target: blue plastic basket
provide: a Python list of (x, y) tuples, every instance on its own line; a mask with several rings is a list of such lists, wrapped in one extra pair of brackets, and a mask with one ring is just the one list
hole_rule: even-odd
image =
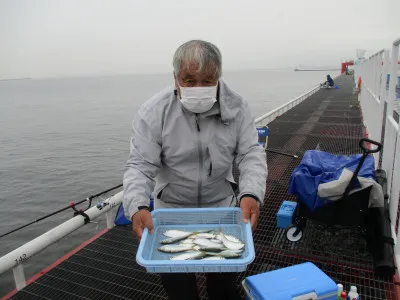
[[(246, 223), (242, 223), (242, 213), (240, 208), (184, 208), (182, 209), (157, 209), (152, 212), (154, 230), (154, 234), (149, 234), (147, 229), (144, 230), (140, 244), (136, 256), (137, 263), (146, 268), (147, 272), (158, 273), (199, 272), (240, 272), (245, 271), (247, 267), (255, 258), (255, 254), (250, 222)], [(171, 254), (160, 252), (157, 248), (161, 246), (160, 240), (167, 238), (162, 233), (169, 229), (173, 229), (189, 231), (194, 231), (204, 229), (209, 229), (217, 231), (220, 229), (225, 233), (237, 237), (245, 243), (245, 247), (241, 258), (218, 260), (193, 260), (175, 261), (169, 259), (178, 253)]]

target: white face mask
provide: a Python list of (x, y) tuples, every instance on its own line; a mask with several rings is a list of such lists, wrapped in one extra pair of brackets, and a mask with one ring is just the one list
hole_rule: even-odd
[(180, 100), (183, 106), (187, 109), (194, 113), (203, 113), (211, 109), (215, 102), (217, 101), (216, 98), (218, 83), (216, 86), (204, 87), (180, 87), (180, 94), (181, 98)]

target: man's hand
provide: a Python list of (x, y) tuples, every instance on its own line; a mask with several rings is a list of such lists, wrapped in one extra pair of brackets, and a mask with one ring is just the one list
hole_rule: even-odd
[(154, 228), (153, 226), (151, 213), (147, 210), (146, 209), (142, 209), (135, 213), (132, 218), (133, 227), (133, 232), (137, 237), (140, 240), (142, 236), (144, 228), (148, 228), (148, 229), (152, 234), (154, 232)]
[(255, 199), (251, 197), (243, 197), (240, 202), (240, 207), (242, 210), (243, 222), (247, 223), (250, 218), (250, 222), (253, 233), (254, 232), (256, 228), (259, 215), (259, 206), (256, 199)]

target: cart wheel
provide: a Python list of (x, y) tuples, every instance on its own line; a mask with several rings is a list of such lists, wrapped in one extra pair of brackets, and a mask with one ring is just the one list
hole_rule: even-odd
[(286, 232), (286, 236), (288, 240), (292, 242), (296, 242), (300, 240), (302, 237), (302, 230), (300, 229), (295, 225), (291, 225), (287, 230)]

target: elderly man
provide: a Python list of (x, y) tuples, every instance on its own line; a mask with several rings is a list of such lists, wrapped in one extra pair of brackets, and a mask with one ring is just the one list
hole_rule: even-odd
[[(207, 207), (226, 207), (239, 205), (242, 209), (244, 221), (249, 222), (255, 231), (259, 214), (259, 206), (263, 201), (266, 187), (267, 169), (265, 153), (258, 143), (257, 131), (247, 103), (239, 95), (232, 91), (220, 77), (222, 72), (220, 51), (211, 43), (199, 40), (194, 40), (185, 43), (178, 48), (173, 59), (175, 87), (170, 87), (160, 92), (143, 104), (133, 122), (133, 130), (130, 148), (130, 154), (124, 176), (124, 202), (125, 214), (132, 220), (134, 233), (140, 240), (144, 227), (153, 232), (152, 218), (149, 210), (150, 195), (154, 190), (154, 208)], [(170, 299), (198, 299), (195, 274), (162, 274), (161, 278), (165, 289)], [(228, 273), (222, 274), (208, 273), (207, 278), (207, 291), (210, 299), (240, 299), (236, 289), (235, 277)], [(232, 175), (232, 166), (234, 159), (240, 171), (239, 192), (236, 197), (236, 184)]]

